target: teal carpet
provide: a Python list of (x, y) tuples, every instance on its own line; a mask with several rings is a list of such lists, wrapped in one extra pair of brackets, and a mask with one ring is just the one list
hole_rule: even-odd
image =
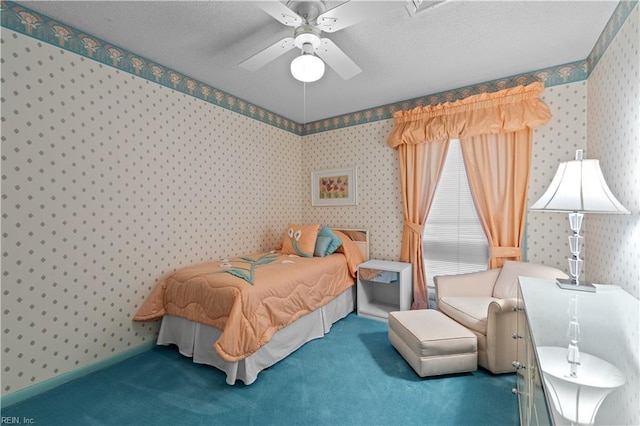
[(152, 350), (2, 410), (2, 416), (32, 419), (36, 425), (313, 425), (518, 425), (517, 398), (510, 392), (516, 381), (513, 374), (494, 376), (483, 370), (472, 373), (423, 379), (417, 376), (388, 342), (386, 323), (365, 319), (352, 314), (334, 325), (330, 333), (323, 338), (308, 343), (284, 360), (261, 373), (254, 384), (246, 386), (239, 382), (234, 386), (226, 385), (224, 374), (212, 367), (193, 364), (190, 359), (180, 355), (174, 347), (158, 347)]

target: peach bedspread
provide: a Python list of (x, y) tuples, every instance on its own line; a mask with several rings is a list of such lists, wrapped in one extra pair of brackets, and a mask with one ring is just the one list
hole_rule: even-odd
[(342, 253), (337, 253), (324, 257), (305, 258), (277, 253), (275, 260), (268, 264), (255, 269), (254, 285), (230, 273), (219, 272), (230, 264), (234, 266), (242, 265), (233, 259), (205, 263), (185, 268), (170, 275), (157, 285), (134, 316), (134, 320), (141, 321), (155, 320), (166, 314), (173, 315), (212, 326), (222, 330), (222, 334), (214, 346), (216, 352), (225, 361), (236, 362), (250, 355), (268, 342), (276, 331), (290, 324), (302, 316), (326, 304), (354, 284), (355, 266), (363, 261), (358, 249), (350, 246), (348, 241)]

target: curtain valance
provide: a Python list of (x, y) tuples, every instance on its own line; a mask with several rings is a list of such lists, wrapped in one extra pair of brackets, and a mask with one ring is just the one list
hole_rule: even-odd
[(486, 93), (470, 96), (461, 100), (394, 113), (395, 126), (388, 139), (388, 146), (395, 148), (402, 144), (417, 144), (434, 141), (447, 141), (451, 139), (468, 137), (483, 134), (496, 134), (512, 132), (540, 126), (548, 122), (552, 116), (549, 108), (540, 100), (539, 95), (545, 89), (542, 81), (525, 86), (519, 86), (492, 93)]

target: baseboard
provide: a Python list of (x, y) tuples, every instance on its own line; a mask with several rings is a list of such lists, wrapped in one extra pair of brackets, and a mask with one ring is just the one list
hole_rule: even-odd
[(115, 364), (142, 353), (150, 350), (157, 345), (154, 340), (127, 350), (113, 356), (52, 378), (12, 393), (5, 395), (0, 398), (0, 407), (5, 408), (52, 389), (66, 383)]

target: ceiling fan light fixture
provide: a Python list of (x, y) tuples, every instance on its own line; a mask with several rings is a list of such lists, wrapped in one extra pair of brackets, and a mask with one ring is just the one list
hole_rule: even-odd
[(312, 53), (308, 54), (304, 53), (296, 58), (291, 62), (291, 72), (294, 78), (302, 82), (314, 82), (320, 79), (324, 75), (325, 69), (325, 65), (323, 61)]

